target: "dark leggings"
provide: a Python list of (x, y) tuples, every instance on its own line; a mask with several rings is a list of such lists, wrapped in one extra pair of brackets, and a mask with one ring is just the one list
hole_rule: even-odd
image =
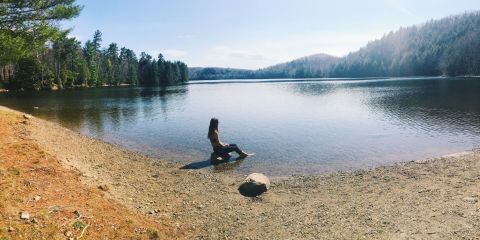
[(230, 144), (226, 146), (218, 146), (214, 148), (214, 152), (219, 155), (225, 155), (231, 152), (235, 151), (237, 154), (242, 155), (243, 153), (243, 151), (239, 149), (237, 145), (235, 144)]

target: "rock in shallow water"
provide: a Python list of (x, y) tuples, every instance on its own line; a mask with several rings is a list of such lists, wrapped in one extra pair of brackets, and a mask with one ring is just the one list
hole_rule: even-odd
[(242, 195), (250, 197), (254, 197), (259, 195), (267, 191), (270, 187), (270, 180), (264, 174), (258, 173), (253, 173), (249, 175), (248, 175), (244, 181), (240, 186), (238, 190)]

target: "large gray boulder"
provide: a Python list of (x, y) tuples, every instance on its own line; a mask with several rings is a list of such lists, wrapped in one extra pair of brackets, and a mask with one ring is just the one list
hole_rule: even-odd
[(270, 180), (264, 174), (258, 173), (253, 173), (247, 176), (247, 177), (244, 181), (240, 186), (238, 190), (242, 195), (250, 197), (254, 197), (259, 195), (267, 191), (270, 187)]

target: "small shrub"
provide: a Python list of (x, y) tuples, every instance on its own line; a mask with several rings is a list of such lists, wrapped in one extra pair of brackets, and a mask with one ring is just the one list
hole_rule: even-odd
[(148, 232), (150, 240), (157, 240), (159, 239), (159, 235), (157, 230), (153, 229), (149, 229), (151, 230), (148, 230)]
[(8, 170), (9, 173), (13, 175), (20, 175), (20, 170), (16, 168), (12, 167), (11, 166)]
[(84, 227), (85, 229), (86, 224), (81, 220), (76, 220), (73, 224), (73, 226), (74, 228), (79, 230), (83, 230)]

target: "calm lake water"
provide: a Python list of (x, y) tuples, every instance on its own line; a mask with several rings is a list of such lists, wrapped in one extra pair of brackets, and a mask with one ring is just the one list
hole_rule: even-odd
[[(45, 119), (56, 121), (73, 130), (149, 155), (199, 168), (206, 167), (218, 171), (233, 171), (241, 173), (262, 172), (270, 175), (315, 174), (332, 171), (365, 168), (392, 164), (396, 162), (430, 158), (480, 147), (480, 78), (437, 78), (431, 79), (322, 80), (299, 81), (249, 81), (242, 83), (231, 81), (216, 83), (203, 82), (163, 89), (149, 88), (125, 87), (30, 93), (0, 93), (0, 105), (24, 111)], [(221, 138), (225, 142), (236, 143), (247, 151), (257, 153), (253, 157), (212, 167), (208, 159), (212, 150), (206, 137), (209, 121), (214, 116), (220, 119)]]

